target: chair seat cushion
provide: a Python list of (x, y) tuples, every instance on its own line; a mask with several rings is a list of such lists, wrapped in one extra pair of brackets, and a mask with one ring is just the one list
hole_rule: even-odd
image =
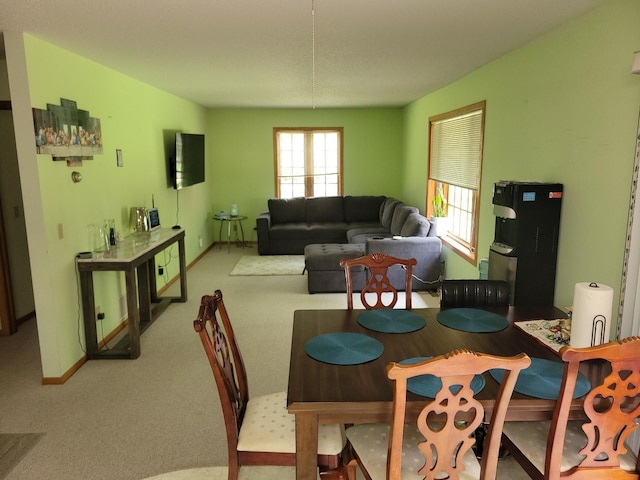
[[(505, 422), (503, 432), (533, 464), (542, 474), (544, 471), (546, 444), (551, 421), (539, 421), (537, 422)], [(570, 421), (568, 423), (561, 466), (561, 471), (565, 471), (579, 464), (585, 457), (578, 453), (586, 445), (587, 439), (581, 427), (582, 421)], [(635, 471), (636, 458), (629, 450), (626, 455), (620, 456), (620, 463), (623, 470)]]
[[(287, 412), (286, 404), (286, 391), (273, 394), (252, 398), (248, 402), (238, 441), (237, 451), (290, 453), (295, 453), (295, 416)], [(318, 435), (318, 454), (327, 455), (336, 455), (341, 452), (345, 444), (342, 425), (334, 424), (320, 425)]]
[[(386, 479), (387, 457), (388, 444), (390, 433), (390, 424), (362, 424), (351, 427), (346, 430), (346, 435), (353, 448), (357, 453), (360, 461), (369, 474), (372, 480)], [(417, 474), (418, 470), (422, 468), (426, 459), (418, 447), (418, 443), (423, 442), (424, 438), (415, 425), (405, 425), (403, 440), (402, 467), (402, 480), (422, 480), (424, 476)], [(460, 474), (460, 480), (477, 480), (480, 475), (480, 465), (471, 448), (462, 459), (466, 470)]]

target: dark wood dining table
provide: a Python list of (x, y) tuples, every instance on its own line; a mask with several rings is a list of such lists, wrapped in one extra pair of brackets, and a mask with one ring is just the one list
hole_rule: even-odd
[[(558, 354), (515, 326), (514, 322), (522, 320), (566, 318), (566, 314), (556, 307), (502, 307), (486, 310), (506, 317), (510, 325), (501, 331), (490, 333), (470, 333), (443, 326), (437, 320), (439, 308), (417, 309), (411, 310), (425, 319), (426, 326), (411, 333), (379, 333), (362, 327), (356, 319), (364, 310), (297, 310), (294, 317), (287, 403), (288, 412), (296, 416), (296, 476), (297, 480), (316, 479), (316, 460), (318, 424), (337, 423), (390, 422), (392, 407), (392, 382), (386, 378), (385, 368), (389, 363), (415, 357), (436, 356), (461, 348), (498, 355), (509, 356), (524, 352), (530, 356), (561, 362)], [(359, 365), (335, 365), (314, 360), (305, 351), (306, 342), (319, 335), (338, 332), (362, 333), (378, 340), (385, 347), (382, 355), (374, 360)], [(550, 419), (556, 400), (545, 400), (514, 393), (508, 412), (507, 420), (535, 420)], [(489, 374), (485, 374), (486, 386), (476, 396), (483, 404), (488, 419), (499, 385)], [(409, 393), (408, 411), (417, 416), (418, 407), (425, 405), (425, 398)]]

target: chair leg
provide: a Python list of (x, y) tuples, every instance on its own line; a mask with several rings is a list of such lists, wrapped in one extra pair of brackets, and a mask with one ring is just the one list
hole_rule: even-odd
[(348, 478), (346, 471), (348, 469), (342, 464), (336, 468), (332, 469), (322, 468), (322, 466), (319, 470), (320, 480), (347, 480)]
[(356, 480), (357, 476), (357, 463), (356, 459), (351, 459), (346, 465), (347, 479), (350, 480)]

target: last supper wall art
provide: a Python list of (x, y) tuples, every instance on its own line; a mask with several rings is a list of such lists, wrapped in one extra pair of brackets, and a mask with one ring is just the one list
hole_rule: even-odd
[(100, 119), (91, 117), (88, 111), (78, 110), (76, 101), (61, 98), (60, 105), (47, 104), (47, 110), (33, 109), (36, 148), (38, 154), (51, 154), (54, 161), (66, 161), (68, 165), (76, 165), (81, 164), (82, 160), (92, 160), (94, 155), (103, 153)]

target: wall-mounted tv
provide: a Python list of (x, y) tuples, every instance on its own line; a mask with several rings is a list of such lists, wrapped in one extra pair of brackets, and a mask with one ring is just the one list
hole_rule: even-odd
[(175, 151), (170, 161), (170, 174), (174, 189), (179, 189), (200, 183), (205, 182), (205, 138), (203, 134), (189, 134), (180, 132), (175, 134)]

